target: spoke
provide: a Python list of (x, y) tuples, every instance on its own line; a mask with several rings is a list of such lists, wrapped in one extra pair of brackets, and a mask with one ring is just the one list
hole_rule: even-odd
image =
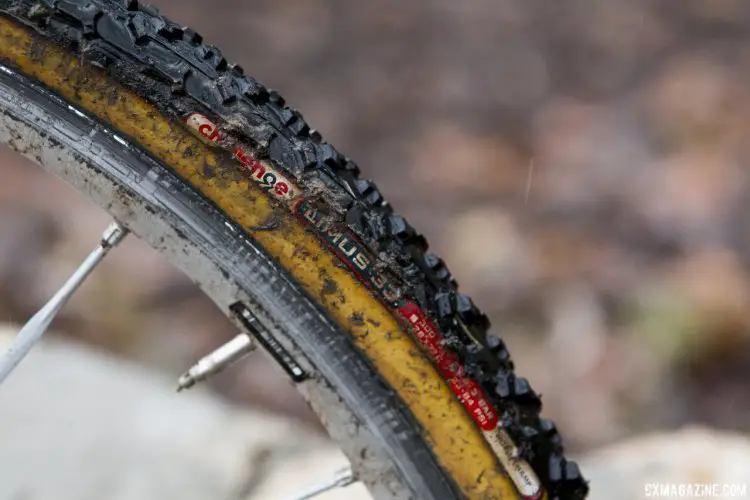
[(90, 254), (61, 288), (57, 292), (24, 326), (17, 335), (9, 349), (0, 359), (0, 382), (1, 384), (41, 338), (55, 317), (80, 286), (113, 247), (120, 243), (127, 234), (127, 230), (113, 221), (103, 233), (99, 246)]
[(288, 500), (305, 500), (313, 498), (321, 494), (337, 488), (342, 488), (348, 486), (356, 481), (354, 474), (351, 468), (346, 468), (336, 473), (332, 479), (325, 483), (321, 483), (310, 488), (293, 496)]
[(187, 389), (217, 373), (239, 360), (255, 349), (256, 345), (248, 334), (241, 333), (225, 344), (201, 359), (179, 378), (177, 392)]

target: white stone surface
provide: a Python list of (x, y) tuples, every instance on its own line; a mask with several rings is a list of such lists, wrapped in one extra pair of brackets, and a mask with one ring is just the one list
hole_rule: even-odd
[[(591, 453), (580, 461), (580, 465), (591, 486), (590, 500), (634, 500), (654, 497), (653, 485), (677, 485), (716, 484), (721, 498), (750, 498), (750, 439), (744, 435), (698, 427), (688, 427), (681, 430), (636, 437)], [(735, 496), (722, 494), (724, 486), (745, 486), (745, 494), (741, 496), (741, 490), (735, 490)], [(678, 491), (676, 496), (658, 496), (665, 499), (688, 498), (704, 498), (705, 496), (680, 495)]]
[[(0, 500), (167, 500), (206, 500), (280, 499), (329, 477), (348, 462), (333, 444), (300, 428), (293, 422), (263, 413), (231, 408), (207, 393), (197, 390), (176, 394), (174, 380), (86, 347), (45, 340), (0, 387)], [(370, 498), (362, 485), (356, 484), (319, 498), (349, 500)], [(0, 351), (6, 348), (15, 331), (0, 328)], [(250, 494), (243, 493), (248, 481), (257, 483)]]

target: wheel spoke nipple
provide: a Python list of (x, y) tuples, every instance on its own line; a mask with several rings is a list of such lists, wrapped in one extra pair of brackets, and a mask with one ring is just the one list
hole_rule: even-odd
[(55, 294), (21, 329), (8, 350), (0, 359), (0, 383), (2, 383), (41, 338), (51, 323), (62, 308), (74, 294), (89, 275), (103, 260), (110, 250), (123, 240), (129, 231), (113, 221), (107, 228), (102, 235), (100, 243), (76, 270), (73, 274)]
[(350, 466), (339, 471), (328, 481), (314, 486), (293, 496), (288, 500), (308, 500), (310, 499), (337, 488), (343, 488), (356, 482), (356, 477)]

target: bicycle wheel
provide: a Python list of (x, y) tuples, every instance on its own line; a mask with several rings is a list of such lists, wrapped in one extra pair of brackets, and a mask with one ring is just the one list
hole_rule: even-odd
[(488, 334), (489, 322), (466, 295), (460, 294), (442, 259), (427, 251), (427, 241), (390, 207), (372, 182), (359, 179), (359, 167), (324, 141), (277, 93), (266, 89), (223, 58), (217, 48), (203, 44), (199, 35), (160, 16), (156, 8), (128, 0), (0, 0), (0, 140), (79, 188), (126, 227), (158, 249), (199, 285), (240, 328), (255, 331), (259, 341), (288, 373), (376, 498), (521, 498), (582, 499), (588, 491), (575, 463), (566, 460), (556, 426), (539, 416), (541, 401), (524, 378), (516, 376), (508, 353), (500, 338)]

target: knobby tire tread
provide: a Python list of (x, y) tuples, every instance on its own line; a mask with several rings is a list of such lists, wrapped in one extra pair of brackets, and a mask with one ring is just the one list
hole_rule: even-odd
[[(523, 458), (531, 464), (552, 499), (575, 500), (584, 499), (589, 489), (575, 462), (565, 459), (561, 437), (552, 421), (540, 417), (542, 403), (525, 378), (517, 376), (506, 346), (498, 336), (489, 334), (490, 322), (467, 295), (462, 294), (442, 259), (428, 250), (427, 240), (402, 217), (396, 214), (372, 181), (361, 179), (358, 165), (322, 140), (320, 134), (309, 127), (299, 112), (286, 106), (283, 97), (244, 74), (240, 66), (229, 64), (216, 47), (204, 43), (200, 35), (161, 16), (157, 8), (130, 0), (0, 0), (0, 11), (69, 49), (85, 60), (108, 71), (111, 76), (153, 104), (166, 116), (181, 122), (188, 113), (197, 112), (219, 119), (233, 134), (252, 143), (254, 155), (288, 172), (304, 186), (315, 186), (319, 204), (345, 224), (380, 261), (379, 265), (401, 280), (403, 294), (412, 298), (436, 321), (444, 337), (444, 342), (466, 367), (466, 373), (482, 385), (500, 416), (502, 425), (516, 443)], [(460, 329), (459, 321), (468, 328), (470, 335)]]

